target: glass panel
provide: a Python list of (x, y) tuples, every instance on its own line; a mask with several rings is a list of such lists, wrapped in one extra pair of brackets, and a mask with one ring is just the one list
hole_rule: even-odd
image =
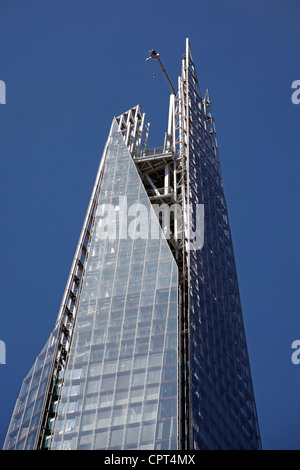
[(111, 433), (110, 442), (110, 447), (113, 447), (122, 445), (123, 438), (123, 434), (124, 430), (123, 428), (119, 429), (112, 429)]
[(138, 442), (139, 434), (139, 425), (135, 426), (131, 426), (127, 428), (126, 439), (126, 444), (135, 444)]
[(154, 438), (155, 427), (155, 423), (146, 423), (142, 425), (142, 441), (152, 441)]
[[(67, 407), (61, 402), (58, 408), (58, 419), (65, 417), (69, 432), (78, 433), (78, 448), (86, 448), (94, 442), (94, 449), (113, 448), (154, 448), (156, 422), (160, 410), (157, 399), (176, 397), (173, 382), (177, 381), (177, 343), (172, 334), (177, 335), (177, 296), (174, 300), (174, 309), (170, 308), (171, 276), (173, 285), (177, 286), (177, 266), (165, 239), (144, 239), (140, 237), (142, 226), (135, 226), (134, 217), (128, 216), (131, 233), (138, 238), (111, 239), (101, 240), (100, 231), (104, 223), (104, 212), (100, 206), (104, 202), (117, 206), (118, 222), (123, 201), (118, 197), (123, 193), (128, 196), (128, 206), (142, 204), (152, 211), (151, 204), (121, 135), (115, 123), (112, 127), (112, 138), (104, 164), (103, 183), (100, 189), (96, 228), (93, 232), (85, 271), (86, 274), (79, 303), (74, 340), (71, 345), (70, 359), (66, 374), (69, 382), (64, 384), (64, 397), (81, 395), (84, 399), (80, 404), (70, 403), (69, 413), (79, 413), (80, 421), (75, 421), (66, 415)], [(55, 449), (63, 447), (56, 438), (61, 431), (59, 425), (54, 428)], [(174, 416), (177, 410), (169, 404), (163, 414), (167, 417)], [(162, 373), (163, 359), (165, 364), (175, 365), (174, 369)], [(175, 317), (170, 329), (165, 328), (171, 312)], [(169, 356), (164, 355), (164, 348), (167, 343), (169, 350)], [(162, 382), (172, 380), (171, 385), (167, 383), (161, 388)], [(159, 222), (155, 218), (154, 222), (160, 231)], [(69, 370), (74, 367), (73, 376)], [(91, 442), (87, 440), (86, 436), (90, 436)], [(139, 217), (143, 212), (134, 214)]]
[(107, 431), (97, 431), (95, 435), (95, 449), (106, 449), (107, 447), (107, 439), (108, 435)]

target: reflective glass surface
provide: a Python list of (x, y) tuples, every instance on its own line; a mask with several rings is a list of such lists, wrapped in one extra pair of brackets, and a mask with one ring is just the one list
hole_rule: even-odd
[(189, 141), (189, 197), (192, 204), (204, 204), (205, 212), (205, 240), (203, 248), (197, 251), (190, 251), (190, 274), (189, 303), (190, 307), (191, 409), (192, 422), (191, 443), (193, 449), (256, 449), (260, 447), (260, 440), (246, 343), (232, 243), (222, 183), (214, 150), (214, 133), (210, 134), (211, 118), (207, 120), (197, 86), (194, 64), (190, 54), (188, 63)]
[[(165, 238), (153, 239), (145, 237), (145, 230), (152, 208), (134, 164), (122, 137), (114, 122), (105, 165), (96, 218), (78, 310), (76, 324), (55, 427), (52, 449), (177, 449), (178, 389), (178, 343), (177, 267)], [(111, 204), (116, 215), (116, 225), (117, 237), (104, 238), (102, 230), (105, 216), (104, 204)], [(128, 222), (121, 225), (125, 213), (122, 209), (122, 201), (118, 197), (127, 195)], [(147, 211), (138, 211), (139, 207), (131, 208), (133, 204), (143, 204)], [(150, 223), (160, 224), (154, 215)], [(114, 227), (106, 227), (112, 236)]]
[(3, 449), (16, 450), (28, 450), (34, 447), (39, 429), (40, 420), (46, 397), (47, 388), (52, 370), (52, 364), (55, 346), (57, 337), (58, 327), (56, 327), (49, 338), (42, 350), (35, 361), (31, 369), (23, 381), (18, 399), (16, 403)]
[[(182, 105), (188, 112), (187, 125), (183, 126), (187, 142), (187, 192), (189, 205), (204, 204), (205, 220), (204, 247), (200, 250), (186, 252), (188, 275), (188, 294), (182, 303), (187, 306), (184, 328), (188, 349), (178, 347), (178, 269), (130, 154), (114, 120), (105, 159), (95, 221), (85, 245), (87, 263), (82, 263), (83, 281), (78, 287), (77, 313), (67, 366), (62, 378), (58, 408), (54, 409), (48, 421), (48, 446), (52, 449), (139, 449), (178, 450), (179, 386), (189, 395), (186, 402), (189, 445), (191, 449), (257, 449), (261, 446), (247, 350), (233, 249), (217, 153), (214, 122), (210, 112), (210, 102), (201, 99), (192, 58), (188, 51)], [(56, 327), (23, 382), (4, 445), (4, 449), (32, 449), (36, 444), (48, 388), (52, 378), (52, 368), (57, 339)], [(178, 375), (178, 357), (183, 349), (187, 357), (180, 358), (184, 363)], [(152, 233), (160, 233), (158, 238), (150, 238)]]

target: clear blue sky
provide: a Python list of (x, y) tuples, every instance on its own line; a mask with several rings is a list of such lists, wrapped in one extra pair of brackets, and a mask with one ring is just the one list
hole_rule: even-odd
[(6, 342), (8, 364), (0, 366), (0, 445), (2, 445), (22, 380), (47, 338), (54, 325), (102, 152), (113, 117), (140, 103), (151, 126), (150, 146), (162, 146), (167, 124), (169, 89), (155, 61), (145, 62), (149, 50), (154, 48), (159, 52), (172, 82), (176, 87), (185, 45), (185, 38), (189, 36), (202, 92), (209, 87), (216, 123), (223, 178), (232, 231), (251, 366), (264, 449), (300, 449), (299, 433), (300, 409), (300, 367), (291, 363), (291, 342), (300, 338), (299, 264), (300, 105), (291, 104), (291, 82), (300, 79), (300, 0), (168, 0), (156, 1), (36, 0), (18, 1), (2, 0), (0, 4), (0, 79), (6, 82), (8, 104), (0, 106), (1, 281), (0, 339)]

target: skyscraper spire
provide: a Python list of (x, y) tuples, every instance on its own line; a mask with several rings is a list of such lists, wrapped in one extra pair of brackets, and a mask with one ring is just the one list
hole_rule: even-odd
[(149, 127), (139, 105), (114, 118), (100, 164), (87, 213), (56, 323), (52, 333), (23, 382), (4, 445), (4, 449), (117, 449), (192, 450), (203, 449), (259, 449), (261, 445), (230, 230), (221, 176), (215, 126), (208, 89), (202, 99), (188, 38), (177, 94), (171, 93), (168, 127), (164, 144), (156, 149), (147, 149)]

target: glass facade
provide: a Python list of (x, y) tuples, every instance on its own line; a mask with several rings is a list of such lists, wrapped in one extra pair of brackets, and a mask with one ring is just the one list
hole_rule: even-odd
[(190, 203), (205, 204), (205, 240), (203, 249), (189, 252), (189, 305), (190, 317), (189, 334), (190, 356), (190, 381), (191, 425), (190, 444), (193, 449), (260, 449), (260, 440), (242, 314), (231, 236), (218, 159), (214, 125), (208, 95), (203, 103), (197, 83), (196, 72), (189, 48), (187, 48), (186, 63), (188, 112), (189, 122), (188, 145), (189, 150), (188, 169), (188, 187)]
[[(81, 293), (74, 334), (53, 436), (52, 449), (177, 449), (178, 355), (177, 306), (178, 284), (177, 267), (165, 238), (152, 239), (141, 238), (143, 231), (139, 225), (147, 224), (147, 220), (128, 217), (128, 237), (105, 238), (101, 234), (99, 228), (103, 218), (102, 208), (105, 204), (114, 207), (117, 214), (122, 214), (119, 196), (127, 196), (128, 214), (133, 204), (141, 204), (148, 209), (148, 217), (153, 210), (122, 136), (115, 122), (112, 127), (111, 138), (106, 158), (95, 224)], [(151, 223), (159, 223), (154, 217)]]
[[(260, 449), (261, 445), (230, 230), (222, 182), (215, 129), (208, 92), (202, 99), (188, 40), (177, 97), (171, 96), (167, 145), (158, 149), (145, 149), (143, 129), (145, 115), (141, 115), (139, 105), (114, 119), (98, 173), (56, 325), (47, 342), (23, 382), (4, 445), (4, 449), (29, 449), (44, 448), (62, 450), (74, 449), (167, 450)], [(167, 240), (153, 206), (158, 202), (167, 205), (178, 204), (182, 223), (170, 216), (172, 237)], [(197, 204), (204, 205), (204, 246), (200, 249), (190, 249), (189, 234), (195, 225)]]
[(35, 361), (31, 369), (23, 381), (18, 399), (16, 403), (4, 446), (4, 449), (17, 450), (29, 450), (34, 448), (39, 435), (39, 426), (43, 409), (47, 395), (47, 390), (51, 381), (53, 358), (57, 342), (58, 329), (56, 326), (45, 345)]

